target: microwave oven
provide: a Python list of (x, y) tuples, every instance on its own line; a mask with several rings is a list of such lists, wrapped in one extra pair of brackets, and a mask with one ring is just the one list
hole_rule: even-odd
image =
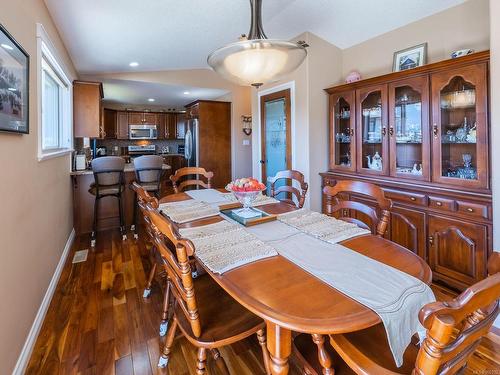
[(148, 124), (144, 124), (142, 125), (129, 125), (129, 139), (134, 140), (140, 140), (157, 139), (157, 126), (155, 125)]

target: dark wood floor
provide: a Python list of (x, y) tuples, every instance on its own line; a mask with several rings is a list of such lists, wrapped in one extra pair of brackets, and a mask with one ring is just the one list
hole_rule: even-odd
[[(142, 240), (136, 241), (130, 238), (125, 242), (121, 241), (118, 231), (99, 233), (96, 250), (90, 251), (86, 263), (71, 264), (74, 251), (89, 248), (89, 236), (77, 237), (63, 271), (28, 366), (26, 374), (112, 374), (125, 375), (162, 374), (187, 375), (194, 374), (196, 349), (183, 338), (177, 338), (168, 370), (159, 370), (156, 366), (162, 341), (157, 337), (162, 302), (159, 288), (156, 284), (149, 299), (141, 298), (149, 266), (146, 249)], [(231, 375), (257, 375), (264, 374), (259, 346), (254, 338), (220, 350), (228, 365)], [(490, 334), (483, 342), (469, 364), (466, 374), (500, 374), (500, 337)], [(438, 298), (449, 298), (450, 294), (444, 290), (436, 290)], [(209, 357), (208, 370), (209, 375), (217, 374)], [(302, 374), (292, 361), (291, 375)]]

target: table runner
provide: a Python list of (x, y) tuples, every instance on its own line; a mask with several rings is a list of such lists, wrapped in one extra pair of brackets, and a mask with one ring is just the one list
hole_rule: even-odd
[[(238, 202), (236, 198), (233, 193), (223, 193), (215, 189), (200, 189), (198, 190), (194, 190), (186, 191), (186, 194), (195, 200), (207, 203), (213, 206), (217, 206), (225, 204), (234, 203)], [(276, 203), (280, 202), (277, 199), (261, 194), (257, 196), (253, 206), (258, 206), (268, 204)]]
[(403, 362), (403, 355), (414, 334), (418, 333), (420, 337), (425, 337), (425, 329), (418, 320), (418, 314), (421, 308), (428, 303), (436, 301), (434, 295), (429, 286), (416, 278), (387, 265), (365, 256), (342, 245), (330, 243), (311, 236), (283, 223), (278, 221), (247, 228), (247, 230), (268, 245), (272, 246), (278, 253), (317, 278), (375, 312), (381, 319), (384, 325), (390, 346), (396, 365), (400, 367)]
[(218, 209), (206, 203), (195, 200), (186, 200), (184, 201), (179, 201), (160, 204), (158, 210), (162, 213), (167, 216), (173, 221), (177, 223), (184, 223), (198, 219), (218, 215), (219, 211)]

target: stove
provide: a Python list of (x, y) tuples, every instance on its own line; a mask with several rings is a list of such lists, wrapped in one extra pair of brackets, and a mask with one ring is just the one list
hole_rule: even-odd
[(151, 155), (157, 154), (156, 153), (156, 146), (154, 145), (129, 145), (128, 148), (128, 152), (130, 156)]

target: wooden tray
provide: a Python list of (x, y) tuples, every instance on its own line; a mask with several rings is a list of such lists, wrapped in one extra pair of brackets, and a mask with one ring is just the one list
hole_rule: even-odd
[(242, 208), (240, 204), (236, 205), (238, 206), (225, 209), (220, 211), (220, 215), (221, 214), (247, 227), (256, 225), (276, 220), (278, 215), (269, 214), (263, 211), (253, 208), (252, 209), (260, 214), (260, 216), (251, 218), (245, 218), (238, 216), (236, 213), (232, 212), (236, 209)]

